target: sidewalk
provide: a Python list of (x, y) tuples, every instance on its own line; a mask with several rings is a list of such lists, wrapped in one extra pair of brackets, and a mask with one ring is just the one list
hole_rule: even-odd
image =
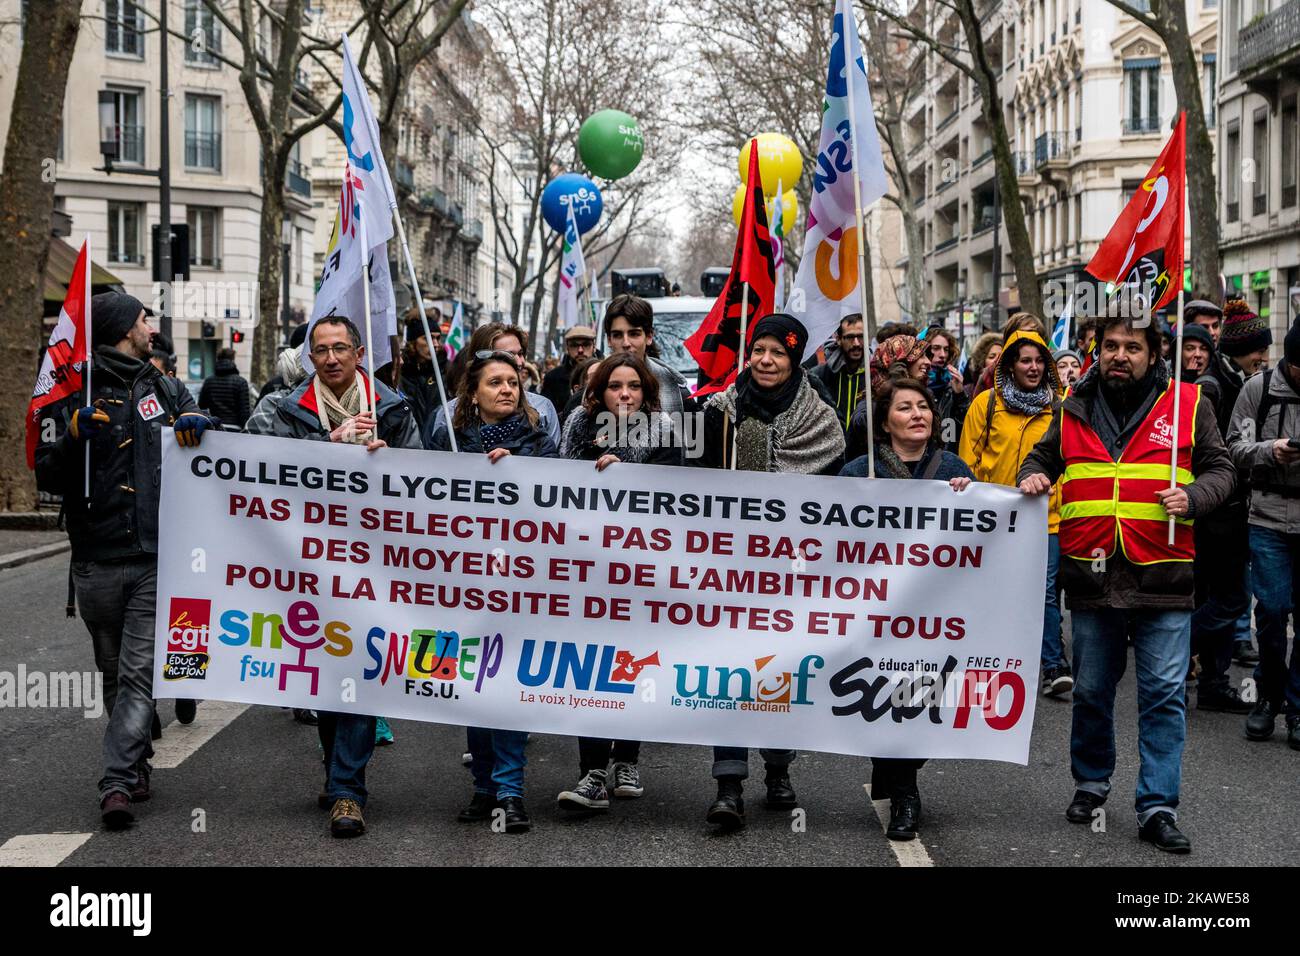
[(70, 548), (66, 532), (61, 530), (21, 529), (0, 528), (0, 570), (19, 566), (54, 555), (68, 552)]

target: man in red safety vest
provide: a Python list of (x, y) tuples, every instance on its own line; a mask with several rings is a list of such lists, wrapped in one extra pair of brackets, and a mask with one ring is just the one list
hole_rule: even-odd
[[(1076, 791), (1065, 815), (1073, 823), (1091, 823), (1108, 795), (1115, 764), (1114, 705), (1116, 687), (1127, 664), (1126, 636), (1132, 637), (1138, 689), (1140, 766), (1136, 799), (1140, 838), (1168, 852), (1187, 853), (1192, 845), (1176, 824), (1185, 729), (1185, 681), (1190, 659), (1190, 623), (1193, 606), (1193, 519), (1208, 514), (1226, 500), (1235, 485), (1235, 472), (1223, 444), (1210, 401), (1202, 401), (1198, 385), (1172, 383), (1169, 368), (1160, 357), (1160, 332), (1148, 317), (1111, 316), (1100, 319), (1098, 359), (1063, 402), (1047, 432), (1028, 455), (1018, 475), (1021, 492), (1042, 495), (1060, 478), (1061, 579), (1072, 615), (1074, 681), (1071, 759)], [(1170, 488), (1171, 455), (1176, 450), (1177, 487)], [(1173, 426), (1175, 389), (1181, 390), (1177, 429)], [(1168, 518), (1175, 518), (1174, 544), (1168, 544)]]

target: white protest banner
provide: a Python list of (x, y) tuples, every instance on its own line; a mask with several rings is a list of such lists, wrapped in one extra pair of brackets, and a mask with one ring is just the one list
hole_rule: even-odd
[(154, 693), (512, 729), (654, 741), (797, 749), (880, 756), (975, 758), (1026, 763), (1035, 704), (1047, 545), (1045, 499), (979, 483), (959, 495), (940, 482), (745, 474), (626, 464), (596, 472), (589, 462), (423, 452), (210, 432), (197, 450), (164, 440), (160, 527), (185, 530), (160, 536)]

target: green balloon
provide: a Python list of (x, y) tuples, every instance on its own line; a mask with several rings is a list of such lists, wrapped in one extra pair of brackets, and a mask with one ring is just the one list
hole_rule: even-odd
[(610, 180), (619, 179), (629, 174), (641, 161), (643, 149), (642, 135), (636, 119), (620, 110), (606, 109), (593, 114), (581, 126), (578, 139), (578, 151), (583, 163), (594, 175)]

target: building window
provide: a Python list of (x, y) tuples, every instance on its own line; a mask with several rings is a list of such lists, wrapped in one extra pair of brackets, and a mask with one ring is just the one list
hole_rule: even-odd
[(143, 265), (144, 261), (141, 239), (141, 227), (143, 216), (143, 210), (140, 203), (122, 203), (109, 201), (108, 206), (108, 258), (111, 263)]
[(1268, 123), (1268, 109), (1259, 109), (1254, 114), (1252, 134), (1252, 152), (1254, 179), (1252, 195), (1252, 216), (1258, 216), (1267, 212), (1267, 191), (1269, 174)]
[(1297, 120), (1297, 97), (1294, 95), (1283, 101), (1280, 114), (1281, 204), (1281, 208), (1289, 208), (1297, 204), (1297, 180), (1300, 176), (1300, 142), (1297, 137), (1300, 133)]
[(214, 54), (219, 54), (221, 50), (221, 35), (219, 25), (211, 10), (200, 0), (185, 0), (185, 33), (188, 38), (185, 50), (185, 61), (194, 65), (220, 67), (220, 62)]
[(1203, 59), (1202, 92), (1204, 110), (1207, 126), (1211, 129), (1215, 128), (1217, 119), (1217, 59), (1215, 54), (1204, 54)]
[(190, 253), (190, 266), (221, 269), (220, 209), (215, 207), (189, 206), (187, 210), (187, 220), (189, 231)]
[(1125, 133), (1149, 133), (1159, 130), (1160, 105), (1159, 100), (1160, 68), (1158, 58), (1125, 61), (1124, 68), (1127, 87)]
[(117, 146), (117, 157), (115, 162), (126, 164), (144, 164), (144, 134), (141, 105), (142, 95), (139, 90), (111, 89), (114, 108), (114, 122), (112, 127), (101, 132), (101, 140), (116, 142)]
[(1227, 222), (1231, 223), (1239, 221), (1240, 182), (1242, 174), (1240, 136), (1238, 124), (1234, 121), (1228, 128), (1224, 153), (1224, 171), (1222, 179), (1226, 204), (1225, 217)]
[(110, 54), (143, 58), (144, 52), (144, 17), (136, 3), (126, 0), (105, 0), (105, 51)]
[(221, 170), (221, 139), (220, 130), (221, 100), (217, 97), (187, 93), (185, 101), (185, 164), (187, 168), (217, 171)]

